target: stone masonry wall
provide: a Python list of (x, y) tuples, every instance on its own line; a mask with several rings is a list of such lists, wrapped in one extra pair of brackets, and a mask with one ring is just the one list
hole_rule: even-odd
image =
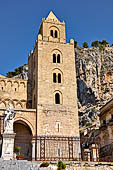
[(12, 78), (0, 77), (0, 108), (3, 108), (8, 107), (8, 102), (9, 100), (12, 101), (13, 107), (16, 108), (26, 108), (27, 98), (27, 82), (26, 80), (16, 79)]

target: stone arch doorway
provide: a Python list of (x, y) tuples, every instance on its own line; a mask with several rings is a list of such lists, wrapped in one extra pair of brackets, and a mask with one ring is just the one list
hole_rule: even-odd
[(22, 121), (17, 120), (19, 121), (14, 122), (14, 133), (16, 133), (14, 145), (14, 149), (16, 146), (20, 146), (21, 148), (21, 154), (24, 154), (24, 159), (31, 160), (32, 158), (32, 132), (30, 128), (25, 122), (21, 120)]

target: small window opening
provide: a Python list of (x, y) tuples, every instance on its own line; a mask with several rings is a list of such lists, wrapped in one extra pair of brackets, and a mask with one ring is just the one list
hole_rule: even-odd
[(59, 37), (58, 36), (58, 34), (56, 30), (55, 31), (55, 38)]
[(60, 148), (58, 148), (58, 155), (60, 158), (61, 155)]
[(60, 63), (60, 54), (58, 54), (57, 59), (57, 63)]
[(53, 82), (56, 83), (56, 73), (53, 73)]
[(53, 30), (50, 30), (50, 34), (53, 38)]
[(53, 54), (53, 63), (56, 63), (56, 54)]
[(16, 92), (16, 87), (15, 90)]
[(2, 89), (3, 91), (3, 86)]
[(58, 73), (58, 83), (61, 83), (61, 75), (62, 74)]
[(58, 133), (60, 130), (60, 124), (58, 122), (58, 128), (57, 126), (58, 129)]
[(56, 93), (55, 96), (55, 104), (60, 104), (60, 97), (59, 93)]

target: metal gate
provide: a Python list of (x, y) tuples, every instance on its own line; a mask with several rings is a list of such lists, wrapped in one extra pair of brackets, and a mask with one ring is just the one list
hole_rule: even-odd
[(34, 139), (37, 143), (37, 156), (36, 160), (46, 161), (44, 160), (50, 161), (48, 160), (53, 161), (58, 160), (60, 159), (69, 161), (74, 160), (78, 160), (80, 159), (78, 155), (79, 140), (77, 137), (66, 137), (50, 136), (38, 136), (36, 140), (34, 137)]

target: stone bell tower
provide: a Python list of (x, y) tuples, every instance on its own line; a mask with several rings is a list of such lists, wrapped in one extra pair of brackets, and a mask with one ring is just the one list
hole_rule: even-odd
[(71, 137), (73, 136), (79, 138), (79, 127), (78, 116), (77, 99), (76, 78), (75, 63), (74, 42), (71, 38), (70, 43), (66, 43), (65, 26), (65, 22), (60, 22), (54, 14), (50, 12), (47, 18), (42, 20), (40, 27), (38, 37), (34, 49), (31, 53), (29, 57), (29, 67), (31, 71), (29, 79), (31, 79), (32, 85), (31, 83), (32, 88), (31, 93), (32, 104), (32, 108), (37, 108), (37, 135), (60, 136), (67, 136)]

